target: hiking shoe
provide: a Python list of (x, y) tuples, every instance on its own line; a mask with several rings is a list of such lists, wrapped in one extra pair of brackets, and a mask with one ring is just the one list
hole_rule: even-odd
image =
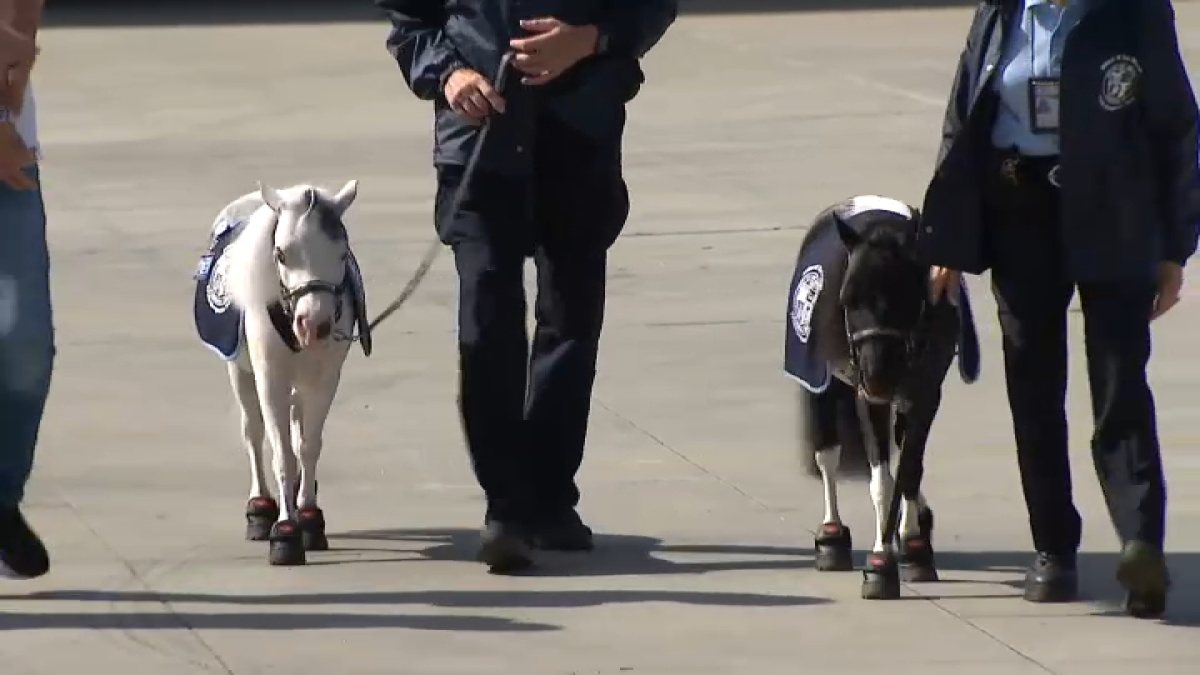
[(1133, 540), (1124, 545), (1116, 573), (1117, 579), (1126, 591), (1125, 612), (1131, 616), (1138, 618), (1159, 618), (1165, 613), (1167, 602), (1167, 593), (1171, 584), (1168, 570), (1163, 552), (1155, 547), (1143, 541)]
[(19, 579), (23, 580), (36, 578), (48, 573), (50, 564), (48, 552), (40, 538), (29, 526), (19, 508), (0, 510), (0, 578)]

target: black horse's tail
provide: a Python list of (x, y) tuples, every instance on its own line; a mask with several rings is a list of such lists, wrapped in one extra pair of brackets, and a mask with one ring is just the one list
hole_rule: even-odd
[(839, 443), (842, 449), (838, 471), (839, 479), (869, 479), (870, 467), (856, 407), (854, 391), (835, 378), (824, 392), (817, 394), (797, 386), (798, 407), (800, 424), (798, 429), (800, 458), (805, 473), (811, 478), (820, 478), (821, 474), (816, 462), (817, 451)]

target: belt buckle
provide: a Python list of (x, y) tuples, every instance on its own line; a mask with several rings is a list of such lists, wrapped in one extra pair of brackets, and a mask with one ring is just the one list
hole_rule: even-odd
[(1059, 179), (1060, 165), (1056, 164), (1047, 172), (1047, 180), (1054, 188), (1061, 188), (1061, 184)]
[(1016, 186), (1019, 182), (1018, 175), (1019, 162), (1018, 158), (1010, 157), (1002, 160), (1000, 167), (1000, 174), (1010, 183)]

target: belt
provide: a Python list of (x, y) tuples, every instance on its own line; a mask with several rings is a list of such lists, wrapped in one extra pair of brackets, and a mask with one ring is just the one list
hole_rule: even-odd
[(1023, 186), (1029, 183), (1044, 182), (1056, 188), (1062, 188), (1059, 180), (1060, 166), (1058, 156), (1023, 156), (1018, 153), (1007, 151), (997, 151), (995, 163), (1000, 176), (1004, 181), (1014, 186)]

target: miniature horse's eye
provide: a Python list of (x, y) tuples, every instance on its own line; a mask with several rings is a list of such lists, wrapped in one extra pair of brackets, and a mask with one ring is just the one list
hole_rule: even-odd
[(277, 263), (282, 265), (285, 261), (285, 257), (283, 252), (280, 248), (276, 247), (274, 250), (274, 258)]

